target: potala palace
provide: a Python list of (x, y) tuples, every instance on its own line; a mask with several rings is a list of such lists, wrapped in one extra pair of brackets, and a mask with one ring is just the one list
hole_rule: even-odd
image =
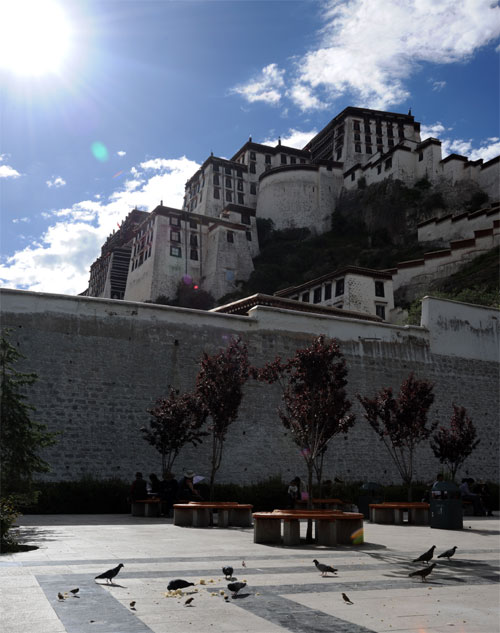
[(155, 300), (160, 296), (175, 297), (179, 281), (186, 279), (212, 294), (217, 299), (238, 289), (238, 282), (248, 279), (253, 269), (252, 259), (259, 253), (256, 218), (273, 220), (275, 229), (306, 227), (315, 235), (330, 230), (332, 216), (342, 193), (357, 188), (361, 180), (365, 186), (387, 179), (399, 180), (409, 186), (425, 178), (432, 184), (471, 181), (487, 194), (493, 203), (476, 213), (434, 218), (419, 225), (418, 236), (420, 242), (444, 241), (449, 246), (413, 262), (404, 262), (391, 271), (349, 270), (353, 282), (349, 283), (343, 271), (332, 271), (331, 278), (315, 280), (303, 288), (292, 288), (279, 294), (290, 299), (371, 313), (385, 320), (393, 307), (392, 292), (412, 280), (426, 280), (441, 273), (448, 275), (466, 261), (498, 244), (499, 211), (498, 206), (500, 156), (486, 162), (452, 154), (443, 159), (440, 141), (434, 137), (421, 140), (420, 125), (412, 115), (348, 107), (334, 118), (301, 150), (277, 143), (276, 147), (255, 143), (250, 138), (229, 160), (210, 155), (186, 183), (183, 207), (179, 209), (158, 205), (151, 213), (132, 209), (117, 232), (110, 235), (102, 248), (101, 255), (91, 266), (89, 286), (84, 295), (142, 302)]

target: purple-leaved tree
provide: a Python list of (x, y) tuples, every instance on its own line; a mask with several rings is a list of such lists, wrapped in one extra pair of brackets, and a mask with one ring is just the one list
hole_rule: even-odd
[(412, 373), (401, 385), (399, 395), (395, 399), (392, 388), (384, 388), (372, 399), (365, 397), (357, 396), (365, 410), (365, 417), (386, 447), (408, 489), (408, 500), (412, 501), (412, 486), (414, 457), (416, 446), (424, 440), (428, 439), (437, 426), (437, 421), (427, 426), (429, 410), (434, 400), (433, 384), (426, 380), (417, 380)]
[(211, 418), (207, 431), (212, 440), (210, 488), (210, 499), (213, 499), (215, 476), (221, 464), (224, 444), (229, 427), (237, 417), (239, 408), (243, 395), (243, 387), (249, 375), (248, 351), (246, 345), (239, 339), (233, 339), (225, 350), (211, 356), (204, 354), (200, 363), (200, 369), (196, 379), (195, 392), (201, 404), (204, 414), (204, 419)]
[[(336, 341), (319, 335), (309, 347), (297, 350), (294, 356), (283, 363), (279, 357), (259, 369), (253, 369), (253, 376), (259, 380), (270, 383), (279, 382), (283, 393), (283, 406), (277, 409), (279, 416), (285, 428), (289, 430), (305, 461), (308, 474), (308, 490), (309, 496), (308, 507), (312, 507), (312, 496), (313, 474), (315, 468), (319, 469), (330, 441), (338, 434), (346, 434), (355, 422), (355, 416), (349, 412), (352, 403), (347, 399), (345, 388), (348, 370), (343, 356)], [(308, 521), (307, 539), (312, 541), (312, 524)]]
[(431, 447), (437, 459), (448, 467), (453, 481), (459, 468), (473, 451), (479, 443), (476, 430), (472, 420), (468, 417), (466, 409), (453, 404), (453, 414), (450, 420), (450, 428), (440, 426), (438, 430), (433, 436), (431, 440)]
[(172, 471), (174, 462), (183, 446), (189, 443), (195, 446), (202, 442), (202, 437), (208, 434), (200, 429), (204, 420), (201, 405), (196, 394), (188, 393), (180, 394), (179, 390), (170, 387), (169, 397), (158, 399), (154, 408), (148, 410), (152, 417), (148, 426), (141, 429), (144, 439), (160, 453), (162, 465), (162, 475)]

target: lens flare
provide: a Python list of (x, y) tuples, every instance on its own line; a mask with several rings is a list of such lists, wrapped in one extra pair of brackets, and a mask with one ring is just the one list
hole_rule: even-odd
[(364, 543), (364, 530), (363, 528), (359, 528), (359, 529), (355, 531), (350, 535), (350, 539), (351, 539), (353, 545), (358, 545)]
[(91, 146), (91, 151), (94, 157), (97, 160), (101, 162), (105, 162), (108, 160), (109, 154), (107, 149), (105, 145), (98, 141), (94, 141)]

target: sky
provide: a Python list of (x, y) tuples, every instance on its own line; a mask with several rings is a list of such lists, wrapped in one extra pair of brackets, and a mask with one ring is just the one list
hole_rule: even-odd
[(0, 286), (60, 294), (77, 294), (87, 289), (90, 267), (105, 240), (134, 207), (149, 211), (161, 203), (180, 209), (185, 183), (210, 154), (230, 158), (252, 135), (253, 141), (302, 147), (347, 105), (413, 114), (422, 125), (422, 140), (432, 135), (443, 141), (443, 156), (453, 152), (487, 161), (500, 153), (499, 104), (500, 2), (489, 0), (152, 0), (0, 0)]

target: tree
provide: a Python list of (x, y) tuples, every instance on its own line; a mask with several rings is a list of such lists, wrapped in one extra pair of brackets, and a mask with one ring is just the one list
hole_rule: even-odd
[(459, 407), (453, 404), (453, 414), (450, 420), (450, 428), (440, 427), (436, 434), (431, 438), (431, 447), (437, 459), (448, 467), (453, 481), (459, 468), (478, 445), (480, 440), (476, 439), (477, 433), (474, 425), (471, 419), (467, 415), (467, 410), (463, 407)]
[[(335, 340), (326, 340), (324, 336), (318, 336), (309, 347), (297, 350), (295, 356), (282, 363), (279, 357), (259, 370), (254, 370), (254, 374), (257, 379), (270, 383), (279, 382), (282, 389), (284, 406), (277, 409), (279, 416), (285, 428), (290, 431), (294, 441), (298, 446), (306, 464), (308, 475), (308, 506), (312, 508), (313, 473), (315, 469), (320, 479), (324, 455), (330, 442), (336, 435), (346, 434), (355, 422), (355, 416), (349, 412), (352, 403), (347, 399), (345, 388), (347, 382), (346, 377), (348, 372), (345, 360)], [(309, 522), (307, 537), (310, 542), (312, 535), (312, 526)]]
[(195, 446), (202, 442), (202, 438), (208, 434), (200, 430), (203, 418), (199, 400), (195, 394), (188, 393), (180, 394), (179, 390), (170, 387), (169, 397), (156, 400), (156, 406), (148, 411), (153, 418), (150, 422), (148, 427), (141, 428), (144, 439), (160, 453), (162, 462), (162, 475), (172, 471), (174, 462), (183, 446), (189, 443)]
[(213, 499), (214, 483), (216, 474), (221, 464), (225, 439), (230, 425), (237, 417), (238, 411), (243, 395), (243, 386), (248, 378), (249, 372), (248, 352), (245, 344), (239, 339), (233, 339), (229, 344), (226, 349), (212, 356), (204, 353), (200, 365), (200, 369), (196, 379), (195, 392), (199, 398), (204, 411), (205, 419), (211, 417), (211, 424), (207, 427), (212, 439), (210, 489), (210, 499)]
[(437, 422), (432, 423), (427, 428), (427, 419), (429, 410), (434, 400), (433, 384), (425, 380), (417, 380), (412, 373), (401, 385), (398, 398), (394, 398), (392, 388), (384, 388), (372, 399), (365, 397), (357, 396), (365, 410), (365, 417), (386, 447), (408, 489), (408, 501), (412, 500), (413, 461), (416, 447), (419, 443), (428, 438), (437, 426)]
[(19, 360), (26, 358), (8, 341), (9, 331), (4, 329), (0, 338), (0, 448), (1, 470), (0, 484), (2, 497), (6, 498), (12, 495), (16, 498), (22, 495), (29, 499), (32, 494), (33, 475), (50, 471), (49, 464), (40, 457), (39, 450), (55, 443), (55, 434), (48, 432), (46, 426), (31, 419), (34, 408), (26, 402), (25, 390), (35, 383), (38, 377), (35, 373), (23, 373), (16, 370), (14, 366)]

